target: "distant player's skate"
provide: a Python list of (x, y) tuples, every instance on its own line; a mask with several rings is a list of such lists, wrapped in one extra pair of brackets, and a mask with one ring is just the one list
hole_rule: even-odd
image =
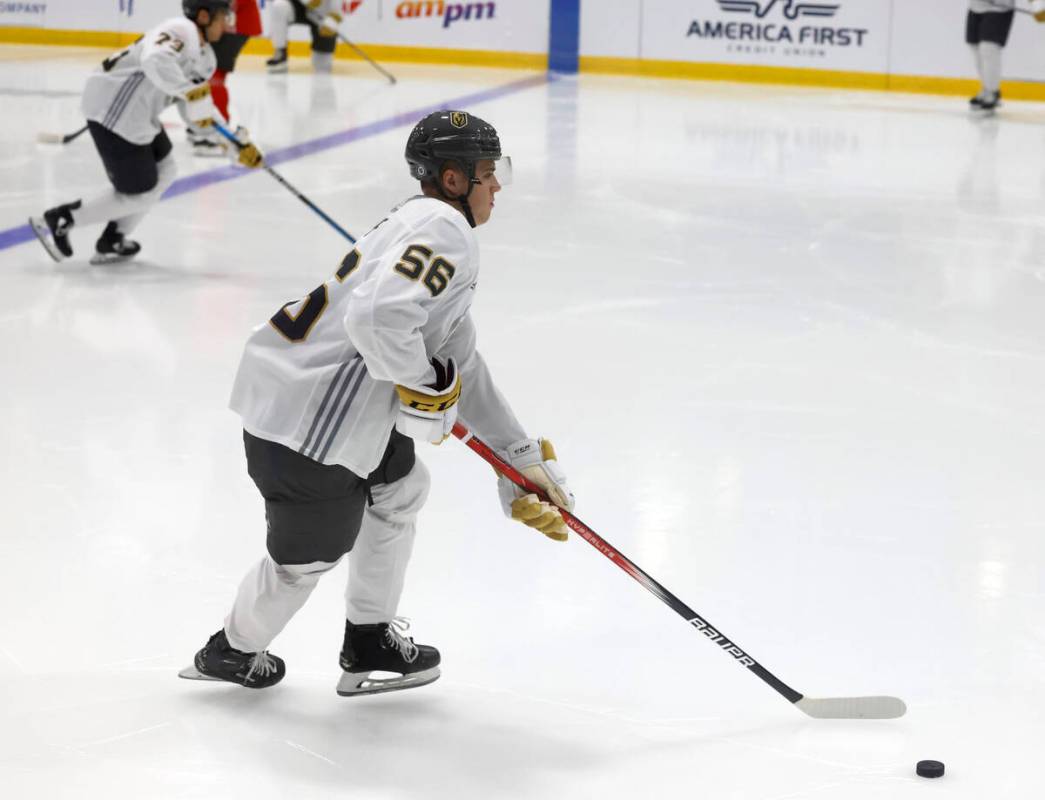
[[(390, 624), (354, 625), (346, 620), (345, 638), (340, 660), (343, 673), (337, 687), (337, 693), (342, 696), (351, 696), (383, 693), (422, 686), (433, 682), (440, 677), (440, 654), (435, 647), (415, 644), (411, 638), (402, 635), (409, 627), (405, 620), (397, 618)], [(371, 678), (373, 672), (399, 673), (395, 677)]]
[(73, 250), (69, 238), (69, 233), (74, 224), (71, 212), (82, 205), (78, 200), (76, 203), (64, 204), (45, 211), (41, 217), (30, 217), (29, 223), (34, 233), (45, 249), (55, 262), (59, 262), (73, 255)]
[(103, 265), (119, 263), (131, 259), (140, 252), (141, 247), (138, 242), (128, 239), (118, 230), (117, 223), (111, 221), (104, 230), (102, 235), (96, 243), (96, 250), (89, 261), (93, 265)]
[(1001, 91), (978, 95), (969, 101), (970, 112), (977, 116), (991, 116), (996, 113), (1001, 104)]
[(198, 651), (192, 664), (179, 672), (179, 677), (192, 680), (223, 681), (235, 683), (248, 688), (266, 688), (280, 682), (285, 674), (285, 664), (282, 659), (265, 651), (255, 652), (244, 652), (232, 648), (223, 629), (210, 637), (206, 645)]

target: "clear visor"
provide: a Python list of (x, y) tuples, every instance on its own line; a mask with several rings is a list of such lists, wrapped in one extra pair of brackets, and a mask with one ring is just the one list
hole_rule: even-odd
[(512, 184), (513, 173), (511, 156), (502, 156), (498, 159), (491, 160), (493, 165), (492, 170), (479, 168), (477, 178), (482, 182), (488, 181), (491, 174), (495, 177), (500, 186), (506, 186)]

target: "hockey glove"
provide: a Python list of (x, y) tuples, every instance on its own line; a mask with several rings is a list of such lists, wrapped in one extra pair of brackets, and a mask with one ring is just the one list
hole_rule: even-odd
[(566, 541), (569, 531), (557, 507), (572, 511), (575, 503), (574, 497), (566, 485), (566, 476), (557, 462), (554, 449), (550, 441), (544, 439), (536, 440), (519, 440), (508, 447), (507, 456), (509, 463), (531, 481), (542, 489), (552, 502), (543, 501), (535, 494), (525, 492), (504, 476), (499, 476), (498, 489), (503, 509), (506, 515), (540, 531), (553, 540)]
[(235, 153), (237, 162), (243, 166), (253, 169), (258, 168), (264, 165), (264, 159), (263, 155), (260, 151), (250, 140), (250, 135), (248, 130), (242, 126), (237, 126), (233, 134), (239, 145), (233, 152)]
[(322, 37), (333, 37), (337, 36), (342, 19), (341, 15), (334, 12), (329, 12), (319, 23), (319, 35)]
[(184, 106), (185, 117), (191, 126), (197, 129), (207, 128), (213, 126), (216, 109), (211, 98), (211, 88), (209, 83), (203, 83), (186, 92), (184, 96), (185, 108)]
[(436, 381), (432, 384), (418, 388), (396, 385), (396, 390), (401, 403), (395, 425), (399, 432), (414, 439), (439, 445), (449, 437), (457, 417), (457, 404), (461, 391), (461, 382), (454, 358), (448, 358), (445, 366), (433, 357), (432, 364), (436, 373)]
[(1045, 22), (1045, 0), (1031, 0), (1030, 4), (1030, 8), (1036, 21), (1041, 22)]

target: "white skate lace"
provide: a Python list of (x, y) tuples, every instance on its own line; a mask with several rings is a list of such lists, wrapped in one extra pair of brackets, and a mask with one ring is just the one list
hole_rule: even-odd
[(259, 651), (250, 659), (250, 667), (245, 677), (245, 681), (249, 681), (254, 674), (258, 673), (260, 677), (265, 677), (276, 671), (276, 661), (265, 651)]
[(419, 650), (410, 638), (403, 636), (410, 628), (409, 619), (404, 617), (394, 617), (387, 627), (384, 634), (388, 644), (398, 650), (407, 663), (412, 663), (418, 656)]

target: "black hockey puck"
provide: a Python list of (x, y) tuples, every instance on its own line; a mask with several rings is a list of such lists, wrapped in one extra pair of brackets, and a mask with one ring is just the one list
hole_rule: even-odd
[(943, 777), (946, 768), (942, 762), (933, 760), (922, 760), (917, 763), (916, 768), (916, 773), (920, 776), (928, 778), (934, 778)]

